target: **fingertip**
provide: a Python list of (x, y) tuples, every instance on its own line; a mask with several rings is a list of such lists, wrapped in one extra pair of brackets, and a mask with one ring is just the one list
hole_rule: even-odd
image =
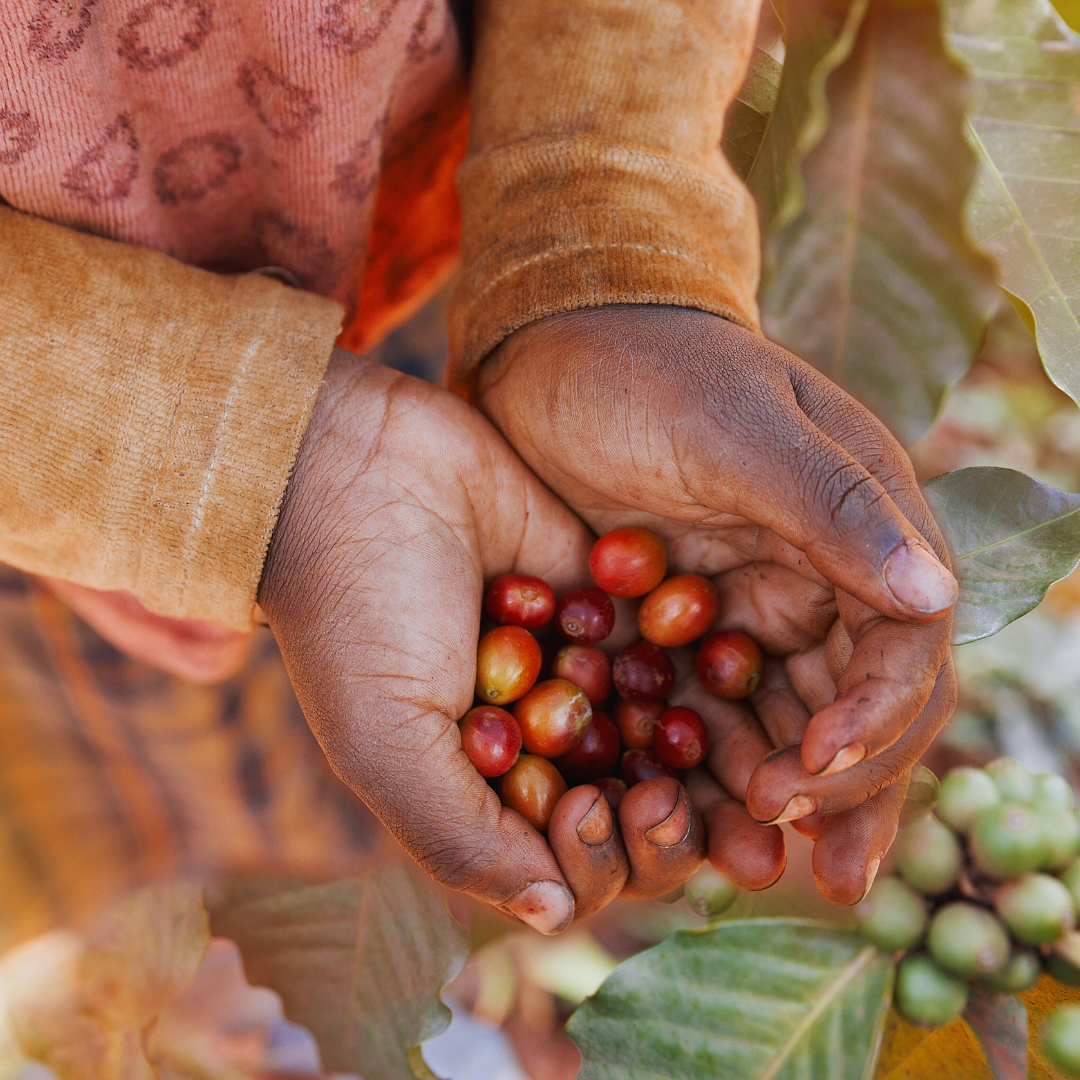
[(570, 924), (574, 915), (574, 900), (569, 890), (560, 882), (549, 880), (529, 882), (502, 905), (506, 912), (542, 934), (549, 935), (558, 934)]
[(786, 848), (782, 830), (777, 826), (760, 826), (752, 819), (744, 806), (733, 800), (720, 803), (707, 815), (706, 826), (708, 837), (708, 860), (716, 870), (740, 889), (748, 891), (759, 891), (770, 887), (781, 877), (786, 867)]
[(883, 573), (886, 584), (898, 604), (915, 619), (939, 619), (954, 606), (959, 596), (959, 586), (955, 577), (928, 546), (910, 538), (894, 550), (885, 561)]

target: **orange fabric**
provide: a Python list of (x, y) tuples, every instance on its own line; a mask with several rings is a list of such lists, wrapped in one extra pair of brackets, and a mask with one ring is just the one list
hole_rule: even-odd
[(417, 310), (444, 284), (459, 262), (461, 219), (455, 176), (468, 148), (468, 96), (464, 77), (445, 91), (436, 105), (415, 120), (389, 144), (383, 162), (368, 249), (368, 260), (354, 315), (337, 341), (341, 347), (363, 353)]

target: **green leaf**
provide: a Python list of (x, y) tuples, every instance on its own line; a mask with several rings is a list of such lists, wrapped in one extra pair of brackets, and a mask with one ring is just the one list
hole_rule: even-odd
[(807, 199), (801, 212), (770, 241), (772, 276), (761, 298), (765, 333), (809, 362), (871, 409), (908, 446), (931, 425), (947, 388), (965, 373), (979, 349), (985, 325), (1000, 299), (990, 262), (971, 245), (964, 228), (964, 208), (977, 163), (964, 138), (964, 117), (969, 95), (969, 76), (946, 52), (936, 4), (896, 6), (873, 0), (862, 22), (850, 55), (827, 80), (827, 100), (831, 119), (823, 138), (801, 164)]
[(968, 126), (982, 163), (969, 211), (971, 234), (1000, 265), (1003, 285), (1029, 305), (1035, 321), (1037, 342), (1045, 367), (1055, 383), (1080, 403), (1080, 94), (1080, 36), (1066, 25), (1048, 0), (949, 0), (947, 8), (952, 47), (976, 76), (979, 92)]
[(364, 876), (321, 885), (271, 880), (245, 880), (217, 888), (206, 895), (214, 932), (234, 939), (240, 947), (250, 983), (274, 988), (282, 997), (287, 1017), (311, 1030), (319, 1046), (324, 1071), (358, 1073), (368, 1080), (404, 1080), (415, 1075), (410, 1062), (421, 1060), (415, 1046), (445, 1030), (451, 1014), (438, 997), (440, 989), (461, 971), (469, 951), (467, 934), (447, 913), (440, 888), (414, 866), (395, 861), (381, 865)]
[(681, 931), (622, 964), (572, 1017), (567, 1029), (582, 1053), (580, 1080), (687, 1080), (694, 1078), (782, 1080), (813, 1076), (839, 1080), (856, 1080), (870, 1076), (884, 1019), (890, 1002), (894, 971), (891, 961), (868, 945), (859, 935), (824, 924), (794, 919), (743, 919), (696, 931)]
[(784, 26), (785, 57), (777, 95), (760, 148), (746, 182), (757, 203), (763, 231), (768, 235), (794, 219), (802, 208), (805, 196), (800, 169), (801, 161), (822, 137), (829, 121), (824, 85), (829, 74), (848, 57), (869, 0), (789, 0), (776, 6)]
[(999, 993), (975, 981), (970, 985), (968, 1003), (962, 1016), (978, 1039), (995, 1080), (1026, 1080), (1028, 1073), (1028, 1033), (1027, 1012), (1023, 1001), (1014, 993)]
[(1080, 559), (1080, 496), (1055, 489), (1022, 473), (1004, 468), (972, 467), (943, 474), (924, 483), (923, 492), (945, 538), (960, 586), (960, 597), (954, 616), (953, 645), (988, 637), (1036, 606), (1052, 583), (1072, 572)]
[(726, 113), (721, 146), (729, 162), (740, 179), (745, 180), (754, 165), (778, 95), (782, 65), (762, 49), (754, 48), (746, 80)]

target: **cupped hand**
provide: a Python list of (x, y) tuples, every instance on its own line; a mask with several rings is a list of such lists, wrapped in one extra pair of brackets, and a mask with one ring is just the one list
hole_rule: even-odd
[(904, 453), (880, 422), (831, 382), (788, 352), (718, 317), (689, 309), (614, 305), (544, 319), (512, 334), (480, 368), (477, 401), (531, 468), (599, 533), (626, 523), (646, 525), (667, 539), (672, 570), (711, 576), (722, 598), (718, 626), (751, 633), (771, 657), (764, 682), (750, 706), (720, 702), (688, 680), (684, 694), (698, 697), (715, 742), (707, 766), (687, 780), (694, 802), (706, 817), (710, 860), (744, 888), (764, 887), (777, 877), (785, 859), (779, 831), (760, 824), (802, 820), (801, 830), (816, 837), (814, 864), (819, 887), (832, 901), (854, 903), (863, 895), (893, 837), (909, 771), (951, 713), (955, 691), (948, 646), (957, 587), (944, 546)]
[(586, 582), (590, 531), (532, 475), (479, 412), (447, 392), (337, 349), (294, 467), (258, 595), (278, 641), (304, 712), (338, 775), (360, 795), (410, 853), (435, 877), (550, 934), (597, 910), (621, 892), (643, 897), (670, 893), (697, 869), (705, 854), (703, 825), (681, 785), (665, 778), (642, 783), (623, 798), (617, 823), (599, 789), (588, 785), (572, 789), (559, 801), (546, 840), (513, 810), (505, 808), (462, 751), (457, 722), (473, 704), (478, 633), (484, 585), (507, 571), (543, 576), (557, 591)]

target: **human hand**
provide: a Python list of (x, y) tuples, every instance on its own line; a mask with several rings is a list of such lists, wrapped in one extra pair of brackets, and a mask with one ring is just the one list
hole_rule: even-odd
[(572, 789), (558, 802), (546, 840), (513, 810), (504, 807), (461, 750), (457, 721), (472, 706), (482, 597), (485, 583), (506, 572), (535, 573), (558, 590), (585, 583), (591, 536), (585, 526), (533, 477), (484, 417), (454, 395), (336, 349), (288, 487), (258, 596), (274, 631), (305, 714), (338, 775), (360, 795), (410, 853), (437, 879), (506, 911), (544, 932), (555, 932), (600, 908), (616, 895), (659, 896), (672, 891), (697, 869), (704, 856), (704, 827), (679, 784), (665, 777), (639, 784), (624, 797), (615, 823), (604, 796), (590, 784)]
[(895, 833), (909, 772), (953, 710), (955, 688), (948, 648), (956, 589), (944, 547), (903, 451), (877, 419), (822, 375), (782, 349), (714, 315), (688, 309), (614, 305), (552, 317), (516, 331), (480, 367), (478, 402), (534, 471), (599, 533), (627, 523), (645, 525), (666, 538), (672, 570), (705, 574), (715, 581), (721, 597), (720, 627), (749, 632), (772, 658), (750, 708), (708, 696), (688, 674), (682, 685), (683, 701), (702, 710), (713, 736), (708, 765), (688, 777), (688, 788), (706, 820), (710, 860), (744, 889), (768, 886), (783, 869), (784, 851), (779, 829), (762, 829), (756, 822), (801, 821), (800, 829), (815, 837), (814, 874), (825, 897), (850, 904), (862, 897)]

